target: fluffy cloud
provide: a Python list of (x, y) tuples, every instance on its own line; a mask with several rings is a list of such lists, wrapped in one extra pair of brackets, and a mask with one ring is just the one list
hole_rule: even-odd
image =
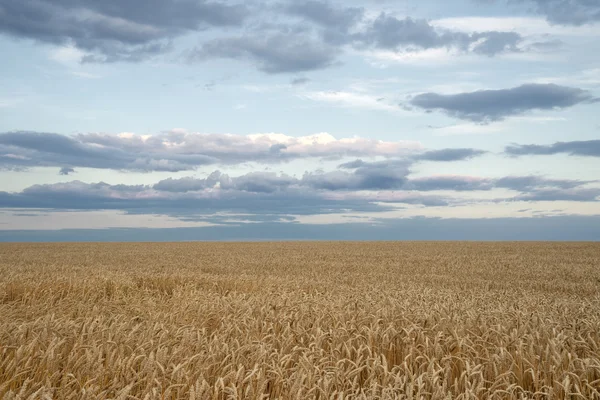
[(524, 51), (519, 46), (523, 40), (522, 36), (515, 32), (486, 31), (470, 33), (436, 28), (426, 20), (407, 17), (403, 19), (384, 13), (370, 19), (366, 18), (363, 10), (359, 8), (336, 8), (327, 3), (313, 2), (294, 4), (283, 8), (288, 14), (301, 18), (313, 25), (279, 24), (259, 24), (257, 28), (238, 36), (220, 37), (206, 42), (192, 50), (189, 57), (190, 61), (202, 61), (214, 58), (223, 58), (249, 60), (265, 73), (282, 73), (306, 71), (326, 68), (337, 63), (338, 57), (347, 46), (359, 51), (379, 49), (402, 53), (432, 49), (452, 49), (460, 53), (470, 53), (488, 56), (493, 56), (503, 53)]
[(213, 26), (240, 26), (249, 12), (243, 4), (231, 4), (202, 0), (132, 0), (128, 1), (114, 0), (105, 0), (101, 1), (85, 0), (75, 2), (68, 0), (39, 0), (33, 1), (3, 0), (0, 6), (0, 32), (20, 37), (25, 37), (48, 43), (62, 45), (73, 45), (80, 49), (91, 53), (83, 61), (103, 62), (122, 61), (140, 61), (150, 56), (164, 52), (170, 48), (170, 40), (187, 32)]
[(189, 61), (201, 61), (213, 58), (226, 58), (251, 61), (262, 71), (268, 73), (289, 73), (322, 69), (333, 64), (339, 52), (337, 48), (329, 45), (317, 39), (309, 38), (297, 33), (276, 33), (265, 36), (260, 35), (219, 38), (209, 41), (191, 51)]
[[(220, 181), (234, 180), (228, 188), (206, 187), (207, 181), (195, 182), (189, 180), (185, 182), (161, 182), (153, 187), (142, 185), (110, 185), (102, 182), (90, 184), (77, 181), (56, 184), (34, 185), (18, 193), (0, 192), (0, 208), (38, 208), (60, 210), (119, 210), (135, 214), (157, 214), (188, 218), (203, 218), (219, 213), (266, 215), (299, 215), (322, 214), (341, 212), (369, 212), (390, 210), (382, 205), (374, 204), (368, 199), (354, 199), (349, 196), (345, 199), (333, 198), (322, 192), (311, 192), (299, 187), (287, 187), (285, 182), (268, 182), (271, 177), (259, 176), (252, 177), (246, 176), (231, 178), (220, 174)], [(158, 190), (171, 184), (170, 191)], [(268, 184), (275, 185), (276, 189), (269, 189)]]
[[(527, 6), (531, 5), (538, 14), (544, 15), (549, 22), (553, 24), (568, 25), (581, 25), (600, 21), (600, 3), (596, 0), (502, 0), (503, 2), (512, 3), (522, 3)], [(498, 0), (477, 0), (481, 2), (493, 2)]]
[(549, 188), (547, 189), (541, 189), (520, 195), (516, 196), (513, 200), (522, 201), (558, 201), (562, 200), (567, 201), (579, 201), (584, 202), (597, 201), (600, 195), (600, 188), (587, 188), (565, 189), (555, 189)]
[(549, 155), (562, 153), (574, 156), (579, 156), (600, 157), (600, 140), (588, 140), (586, 141), (581, 141), (559, 142), (549, 145), (537, 145), (533, 144), (527, 145), (510, 145), (505, 148), (505, 152), (510, 155), (516, 156), (527, 155)]
[(410, 52), (426, 49), (452, 49), (458, 52), (490, 56), (510, 52), (514, 53), (529, 50), (521, 45), (524, 39), (518, 32), (486, 31), (468, 33), (460, 31), (435, 27), (424, 19), (402, 18), (383, 12), (373, 17), (360, 7), (343, 7), (324, 1), (293, 2), (253, 5), (246, 2), (233, 2), (222, 0), (133, 0), (129, 1), (111, 0), (102, 1), (40, 0), (33, 1), (5, 0), (0, 5), (0, 33), (33, 39), (45, 43), (64, 46), (71, 46), (84, 53), (80, 61), (91, 62), (141, 61), (174, 49), (177, 38), (191, 32), (202, 33), (200, 45), (186, 51), (188, 60), (194, 62), (218, 58), (224, 58), (247, 61), (266, 73), (292, 73), (326, 68), (338, 64), (338, 58), (346, 49), (363, 50), (383, 49), (398, 52)]
[(537, 176), (510, 176), (498, 179), (497, 179), (495, 183), (497, 187), (506, 188), (514, 190), (523, 191), (533, 190), (541, 188), (571, 189), (592, 182), (586, 181), (563, 179), (550, 179)]
[(325, 172), (307, 172), (300, 177), (268, 172), (254, 172), (238, 176), (232, 176), (216, 171), (203, 178), (165, 179), (153, 185), (112, 185), (105, 183), (86, 183), (79, 181), (31, 186), (18, 193), (0, 192), (0, 208), (63, 210), (119, 210), (132, 214), (151, 214), (166, 215), (187, 220), (207, 221), (217, 214), (263, 216), (279, 219), (283, 216), (362, 212), (381, 212), (394, 210), (390, 203), (397, 203), (441, 207), (465, 202), (455, 195), (469, 191), (489, 191), (496, 188), (509, 189), (518, 193), (510, 201), (550, 201), (563, 200), (589, 202), (596, 201), (600, 193), (600, 188), (588, 187), (589, 181), (552, 179), (536, 176), (512, 176), (496, 179), (467, 176), (442, 175), (412, 178), (409, 171), (410, 162), (406, 160), (392, 160), (368, 162), (358, 160), (340, 166), (340, 170)]
[(75, 172), (76, 171), (72, 168), (68, 167), (64, 167), (60, 169), (59, 174), (60, 175), (68, 175)]
[(515, 88), (495, 90), (481, 90), (472, 92), (453, 94), (424, 93), (413, 97), (410, 101), (411, 105), (430, 111), (441, 111), (453, 117), (483, 123), (499, 121), (511, 116), (521, 115), (534, 110), (549, 110), (567, 108), (583, 103), (591, 103), (599, 101), (590, 92), (582, 89), (551, 84), (525, 84)]
[(486, 152), (481, 150), (469, 148), (455, 148), (453, 149), (445, 149), (428, 151), (416, 157), (416, 159), (426, 161), (445, 161), (445, 162), (466, 160), (485, 154)]
[(444, 30), (437, 29), (426, 20), (407, 18), (401, 19), (382, 13), (376, 18), (365, 32), (356, 35), (354, 39), (360, 44), (369, 44), (381, 49), (388, 49), (397, 50), (412, 46), (416, 46), (422, 49), (445, 48), (455, 48), (465, 52), (471, 52), (491, 56), (505, 52), (519, 52), (518, 44), (524, 39), (516, 32), (501, 32), (495, 31), (468, 33), (458, 31)]
[(303, 2), (294, 2), (284, 7), (285, 11), (292, 15), (298, 16), (304, 19), (322, 26), (328, 29), (336, 29), (339, 31), (347, 31), (352, 28), (361, 21), (364, 17), (365, 12), (364, 8), (354, 7), (342, 8), (338, 8), (326, 2), (310, 0)]
[(536, 4), (538, 12), (545, 14), (551, 23), (571, 25), (580, 25), (600, 21), (600, 3), (595, 0), (529, 0)]
[(125, 134), (115, 135), (90, 133), (71, 136), (48, 133), (24, 131), (0, 133), (0, 169), (20, 169), (28, 167), (45, 166), (72, 168), (81, 167), (138, 171), (176, 171), (193, 170), (200, 166), (213, 164), (228, 165), (250, 162), (278, 163), (296, 159), (316, 158), (373, 157), (377, 156), (396, 157), (414, 152), (422, 148), (418, 142), (387, 142), (379, 140), (359, 138), (337, 139), (325, 133), (301, 137), (295, 137), (278, 134), (233, 135), (207, 134), (180, 132), (171, 132), (154, 135), (144, 135)]

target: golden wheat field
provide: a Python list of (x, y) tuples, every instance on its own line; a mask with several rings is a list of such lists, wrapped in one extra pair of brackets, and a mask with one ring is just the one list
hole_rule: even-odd
[(295, 243), (51, 244), (0, 244), (0, 399), (540, 399), (600, 399), (600, 243), (375, 243)]

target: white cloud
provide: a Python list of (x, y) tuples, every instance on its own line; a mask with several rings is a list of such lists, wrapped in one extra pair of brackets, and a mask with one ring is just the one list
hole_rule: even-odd
[(4, 99), (0, 98), (0, 108), (4, 108), (9, 107), (13, 105), (14, 105), (14, 102), (12, 100), (8, 99)]
[(515, 116), (510, 118), (512, 119), (493, 124), (487, 124), (465, 123), (436, 127), (437, 126), (430, 126), (433, 130), (434, 136), (446, 136), (469, 135), (493, 134), (510, 131), (518, 128), (520, 124), (524, 123), (541, 124), (564, 122), (568, 121), (568, 119), (563, 117), (541, 116), (531, 115), (533, 116)]
[(444, 136), (467, 135), (490, 134), (498, 133), (503, 131), (506, 128), (500, 124), (493, 124), (487, 125), (468, 123), (463, 124), (458, 124), (440, 127), (434, 127), (434, 136)]
[(552, 25), (542, 18), (530, 17), (454, 17), (452, 18), (444, 18), (431, 21), (432, 25), (439, 28), (469, 32), (494, 31), (514, 31), (524, 35), (543, 35), (550, 34), (560, 36), (590, 36), (592, 37), (600, 35), (600, 26), (596, 25), (570, 26)]
[[(206, 165), (239, 165), (251, 162), (262, 164), (279, 164), (293, 160), (340, 159), (346, 157), (390, 157), (423, 149), (419, 141), (386, 141), (368, 138), (353, 137), (338, 139), (327, 133), (296, 137), (278, 133), (263, 133), (248, 135), (190, 133), (185, 131), (178, 130), (154, 135), (138, 135), (128, 132), (116, 135), (97, 133), (76, 134), (72, 136), (26, 131), (0, 133), (0, 143), (12, 147), (10, 154), (31, 157), (28, 163), (15, 163), (14, 167), (51, 167), (92, 168), (109, 170), (146, 171), (165, 171), (176, 172), (186, 170), (190, 171)], [(62, 146), (61, 159), (51, 150)], [(35, 146), (29, 145), (35, 141)]]
[[(464, 204), (458, 204), (451, 207), (445, 206), (438, 207), (434, 206), (425, 207), (420, 205), (398, 203), (398, 210), (379, 212), (365, 212), (341, 213), (322, 215), (295, 215), (295, 220), (302, 224), (322, 224), (368, 222), (374, 223), (386, 219), (392, 220), (399, 219), (421, 217), (450, 219), (448, 218), (473, 219), (500, 218), (526, 218), (548, 216), (554, 216), (566, 214), (584, 216), (600, 215), (600, 203), (583, 203), (566, 201), (542, 202), (534, 202), (514, 201), (498, 203), (496, 202), (474, 201)], [(385, 206), (391, 206), (387, 202)]]
[(78, 64), (82, 58), (86, 53), (73, 46), (64, 46), (55, 48), (50, 51), (49, 58), (54, 61), (71, 66)]
[(102, 78), (102, 76), (97, 74), (81, 71), (70, 71), (69, 73), (74, 76), (81, 78), (90, 79), (98, 79)]
[[(438, 66), (441, 62), (445, 64), (455, 62), (458, 58), (459, 53), (457, 49), (436, 48), (421, 50), (412, 49), (398, 52), (394, 51), (369, 51), (364, 54), (370, 59), (373, 66), (385, 68), (392, 64), (412, 64)], [(476, 56), (464, 55), (460, 58), (463, 62), (467, 59), (472, 59)]]
[(555, 84), (570, 85), (586, 88), (594, 88), (600, 86), (600, 68), (595, 68), (593, 69), (586, 69), (578, 73), (574, 74), (559, 76), (555, 76), (537, 77), (531, 80), (532, 82), (546, 84), (551, 83)]
[(360, 108), (374, 110), (379, 110), (402, 113), (402, 109), (396, 105), (390, 104), (386, 98), (364, 93), (345, 91), (317, 91), (313, 92), (306, 92), (299, 95), (303, 98), (315, 101), (327, 103), (342, 107)]

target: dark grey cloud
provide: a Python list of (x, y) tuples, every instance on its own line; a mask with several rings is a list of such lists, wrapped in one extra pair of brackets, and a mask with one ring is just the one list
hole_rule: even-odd
[(473, 177), (455, 176), (439, 176), (435, 177), (428, 177), (411, 179), (405, 188), (420, 191), (445, 190), (458, 191), (466, 191), (489, 190), (493, 188), (494, 186), (493, 180)]
[(274, 33), (276, 34), (258, 35), (254, 34), (241, 36), (213, 39), (190, 51), (188, 57), (190, 61), (202, 61), (215, 58), (222, 58), (251, 61), (262, 71), (270, 74), (302, 72), (326, 68), (334, 64), (341, 49), (330, 45), (318, 39), (308, 37), (303, 33)]
[(367, 30), (354, 36), (354, 40), (361, 44), (369, 44), (379, 48), (396, 50), (400, 48), (414, 46), (424, 49), (448, 47), (446, 48), (456, 48), (465, 52), (472, 52), (478, 54), (490, 56), (506, 52), (520, 52), (518, 46), (523, 39), (517, 32), (502, 32), (494, 31), (470, 33), (436, 29), (427, 20), (409, 18), (400, 19), (382, 12), (372, 23)]
[(6, 168), (16, 167), (48, 166), (106, 168), (123, 169), (136, 162), (136, 158), (119, 148), (113, 148), (94, 146), (76, 138), (52, 133), (34, 132), (7, 132), (0, 134), (0, 165)]
[(339, 64), (338, 58), (347, 47), (401, 51), (447, 47), (470, 53), (491, 56), (507, 52), (522, 52), (523, 37), (515, 32), (490, 31), (471, 33), (435, 28), (427, 20), (407, 18), (400, 19), (385, 12), (371, 19), (363, 8), (338, 6), (326, 1), (288, 2), (280, 4), (222, 0), (30, 0), (3, 0), (0, 4), (0, 33), (57, 45), (71, 45), (85, 52), (81, 62), (138, 62), (173, 50), (178, 37), (191, 33), (202, 33), (200, 45), (186, 51), (188, 61), (202, 61), (219, 58), (248, 61), (266, 73), (290, 73), (327, 68)]
[(409, 171), (410, 160), (390, 160), (380, 162), (366, 163), (361, 161), (362, 165), (355, 167), (350, 167), (353, 171), (342, 170), (326, 172), (321, 171), (304, 173), (302, 177), (298, 178), (285, 174), (277, 174), (273, 172), (253, 172), (237, 177), (231, 177), (218, 171), (213, 172), (206, 179), (189, 178), (174, 179), (170, 178), (159, 182), (153, 186), (153, 189), (174, 193), (198, 191), (217, 187), (223, 190), (232, 190), (257, 193), (270, 193), (286, 191), (291, 188), (333, 191), (386, 190), (395, 189), (402, 189), (406, 182)]
[(304, 2), (294, 2), (286, 6), (284, 10), (292, 15), (296, 15), (313, 22), (328, 28), (334, 27), (340, 30), (347, 30), (353, 27), (364, 18), (365, 11), (363, 7), (357, 7), (337, 8), (329, 3), (322, 1), (306, 1)]
[(523, 191), (533, 190), (541, 188), (571, 189), (583, 185), (590, 183), (590, 181), (573, 180), (565, 179), (550, 179), (538, 176), (508, 176), (496, 180), (495, 183), (496, 187), (512, 189), (512, 190)]
[(370, 164), (360, 159), (358, 159), (353, 161), (345, 163), (339, 165), (338, 168), (343, 169), (355, 169)]
[[(533, 11), (541, 15), (545, 16), (548, 21), (553, 24), (566, 25), (573, 25), (577, 26), (600, 21), (600, 3), (596, 0), (500, 0), (509, 4), (520, 3), (524, 5)], [(480, 2), (496, 2), (499, 0), (476, 0)]]
[[(167, 215), (179, 218), (203, 218), (218, 213), (284, 215), (303, 215), (358, 211), (368, 212), (389, 210), (390, 208), (374, 203), (371, 199), (353, 198), (328, 198), (324, 193), (307, 191), (305, 188), (289, 187), (283, 190), (284, 182), (270, 183), (283, 189), (271, 191), (264, 186), (266, 179), (262, 177), (255, 179), (247, 176), (237, 178), (230, 188), (225, 189), (204, 187), (198, 192), (188, 192), (183, 189), (196, 190), (202, 185), (189, 180), (185, 182), (175, 182), (179, 187), (175, 188), (172, 181), (159, 183), (153, 187), (142, 185), (110, 185), (102, 182), (89, 184), (78, 181), (65, 183), (36, 185), (29, 187), (18, 193), (0, 192), (0, 208), (64, 210), (119, 210), (134, 214), (154, 214)], [(162, 191), (156, 188), (166, 187), (170, 182), (172, 191)], [(220, 176), (222, 180), (229, 177)]]
[(290, 83), (293, 85), (302, 85), (306, 84), (310, 82), (310, 79), (305, 77), (300, 77), (292, 79)]
[(69, 167), (62, 167), (59, 171), (59, 175), (68, 175), (75, 172), (75, 170), (73, 168)]
[(257, 193), (273, 193), (279, 191), (287, 190), (291, 186), (297, 184), (297, 179), (286, 174), (278, 174), (271, 172), (252, 172), (239, 177), (227, 179), (221, 182), (221, 187), (224, 189), (232, 189)]
[(524, 38), (519, 34), (515, 32), (509, 32), (491, 31), (489, 32), (482, 32), (471, 34), (469, 38), (471, 42), (468, 44), (473, 46), (473, 53), (491, 56), (502, 53), (513, 52), (522, 52), (518, 46)]
[(599, 101), (590, 92), (582, 89), (551, 84), (525, 84), (515, 88), (495, 90), (481, 90), (473, 92), (447, 95), (435, 93), (426, 93), (415, 96), (409, 101), (411, 105), (430, 111), (441, 111), (453, 117), (481, 123), (485, 123), (502, 120), (508, 117), (522, 114), (535, 110), (551, 110), (571, 107), (583, 103), (591, 103)]
[(360, 48), (371, 47), (396, 50), (400, 48), (415, 47), (426, 49), (433, 48), (450, 47), (485, 55), (494, 55), (499, 53), (519, 51), (518, 46), (523, 39), (517, 32), (500, 32), (496, 31), (478, 32), (472, 34), (456, 31), (437, 29), (425, 19), (415, 19), (408, 17), (401, 19), (383, 12), (373, 19), (365, 19), (365, 9), (356, 7), (338, 7), (326, 2), (314, 1), (289, 4), (285, 9), (290, 14), (302, 17), (306, 21), (312, 22), (322, 28), (320, 33), (325, 42), (339, 44), (351, 44)]
[(467, 160), (487, 153), (486, 151), (476, 149), (468, 148), (452, 148), (450, 149), (432, 150), (419, 155), (415, 157), (417, 160), (430, 161), (442, 161), (446, 162), (455, 161)]
[(215, 26), (241, 26), (248, 13), (247, 7), (240, 3), (230, 3), (201, 0), (105, 0), (101, 1), (89, 0), (37, 0), (33, 1), (11, 0), (3, 0), (0, 4), (0, 32), (18, 37), (30, 38), (42, 42), (60, 45), (73, 45), (82, 50), (92, 52), (82, 62), (140, 61), (150, 56), (161, 53), (169, 49), (171, 40), (190, 31), (196, 31)]
[(355, 169), (351, 172), (343, 171), (336, 171), (324, 173), (305, 173), (302, 178), (302, 184), (310, 187), (314, 189), (339, 190), (386, 190), (401, 189), (407, 181), (407, 177), (410, 172), (409, 167), (411, 162), (407, 160), (389, 160), (378, 162), (364, 162), (359, 160), (352, 163), (347, 163), (340, 166), (343, 169)]
[[(448, 148), (444, 149), (427, 151), (413, 156), (406, 157), (406, 161), (425, 161), (448, 162), (468, 160), (487, 153), (486, 151), (470, 148)], [(370, 165), (371, 164), (360, 159), (358, 159), (353, 161), (341, 164), (337, 168), (344, 169), (354, 169)]]
[(380, 141), (369, 139), (358, 139), (351, 141), (337, 140), (328, 136), (322, 144), (318, 139), (322, 136), (296, 137), (269, 134), (248, 136), (170, 132), (149, 136), (131, 135), (81, 134), (70, 136), (40, 132), (23, 131), (0, 133), (0, 169), (24, 169), (28, 167), (44, 167), (75, 168), (80, 167), (137, 171), (176, 171), (193, 170), (200, 166), (220, 164), (225, 165), (240, 164), (248, 162), (279, 163), (296, 159), (313, 158), (338, 158), (348, 156), (390, 156), (401, 153), (406, 148), (406, 144)]
[(177, 193), (180, 192), (199, 191), (207, 189), (214, 188), (218, 182), (219, 184), (223, 174), (219, 171), (213, 171), (207, 178), (201, 179), (190, 177), (176, 179), (170, 178), (163, 180), (153, 185), (153, 189), (160, 191)]
[(586, 141), (581, 141), (559, 142), (549, 145), (516, 145), (518, 144), (507, 146), (505, 149), (505, 153), (513, 156), (530, 155), (549, 155), (562, 153), (574, 156), (579, 156), (600, 157), (600, 140), (588, 140)]
[(223, 225), (195, 228), (149, 229), (116, 229), (13, 231), (0, 231), (0, 242), (68, 242), (87, 241), (91, 242), (114, 241), (122, 242), (133, 241), (160, 242), (165, 241), (234, 241), (327, 240), (365, 240), (369, 241), (382, 240), (443, 240), (502, 241), (600, 241), (600, 216), (580, 216), (569, 215), (526, 218), (450, 219), (432, 218), (414, 218), (379, 220), (375, 223), (307, 224), (276, 222), (264, 222), (257, 224)]
[(323, 69), (339, 63), (338, 58), (348, 48), (363, 50), (383, 49), (393, 51), (409, 52), (423, 49), (442, 48), (454, 49), (460, 52), (489, 56), (510, 52), (521, 52), (528, 49), (522, 48), (523, 37), (515, 32), (486, 31), (472, 33), (436, 28), (426, 20), (407, 17), (402, 19), (383, 12), (374, 18), (367, 17), (364, 9), (357, 7), (340, 7), (331, 3), (311, 0), (307, 2), (293, 2), (271, 8), (273, 22), (261, 21), (248, 26), (243, 34), (220, 37), (204, 42), (189, 52), (188, 59), (192, 61), (204, 61), (216, 58), (223, 58), (249, 61), (266, 73), (290, 73)]
[(584, 187), (589, 184), (597, 183), (599, 181), (590, 181), (563, 179), (554, 179), (537, 176), (510, 176), (497, 179), (493, 182), (495, 187), (509, 189), (521, 193), (511, 199), (515, 201), (575, 201), (586, 202), (595, 201), (600, 194), (600, 188)]
[(305, 2), (295, 2), (284, 7), (283, 11), (292, 16), (300, 17), (300, 22), (304, 24), (311, 23), (316, 27), (316, 32), (323, 41), (331, 45), (342, 46), (351, 42), (356, 35), (352, 31), (356, 30), (357, 25), (364, 21), (365, 11), (363, 7), (338, 7), (326, 1), (309, 1)]
[(273, 172), (265, 172), (263, 171), (253, 172), (237, 177), (231, 177), (218, 171), (214, 171), (206, 178), (196, 178), (188, 177), (176, 179), (170, 178), (163, 180), (152, 186), (153, 189), (166, 192), (177, 193), (193, 192), (217, 188), (224, 190), (234, 190), (257, 193), (272, 193), (278, 191), (284, 190), (293, 185), (297, 185), (301, 182), (294, 177), (284, 174), (277, 174)]
[(563, 189), (555, 189), (550, 188), (546, 189), (541, 189), (535, 190), (529, 193), (525, 193), (517, 196), (512, 200), (525, 201), (569, 201), (588, 202), (592, 202), (600, 200), (600, 188), (585, 188)]
[(529, 0), (535, 4), (539, 13), (546, 15), (549, 22), (557, 24), (572, 25), (582, 25), (588, 23), (592, 23), (600, 21), (600, 3), (596, 0)]
[[(516, 191), (521, 193), (515, 200), (542, 200), (545, 195), (548, 200), (552, 200), (551, 193), (558, 200), (569, 198), (575, 201), (590, 201), (594, 189), (589, 190), (583, 186), (599, 181), (592, 181), (561, 179), (555, 179), (532, 175), (526, 176), (509, 176), (495, 179), (472, 176), (441, 175), (415, 178), (410, 178), (410, 160), (390, 160), (379, 162), (366, 162), (362, 160), (356, 160), (337, 166), (341, 171), (318, 174), (307, 174), (297, 184), (306, 185), (314, 189), (341, 190), (397, 190), (426, 192), (431, 191), (486, 191), (498, 188)], [(443, 150), (432, 159), (436, 160), (455, 161), (470, 156), (470, 152), (463, 149), (450, 149), (459, 151), (446, 158)], [(353, 169), (353, 173), (345, 171)], [(573, 195), (578, 192), (581, 196)]]
[(482, 191), (497, 188), (508, 188), (519, 192), (511, 201), (596, 201), (600, 193), (600, 188), (585, 187), (588, 181), (562, 180), (531, 176), (494, 179), (464, 176), (436, 176), (411, 178), (408, 160), (388, 160), (377, 162), (358, 161), (344, 165), (340, 170), (327, 172), (306, 172), (301, 178), (269, 172), (254, 172), (239, 176), (232, 176), (216, 171), (203, 178), (165, 179), (154, 185), (112, 185), (102, 182), (96, 183), (72, 182), (34, 185), (16, 193), (0, 192), (0, 209), (40, 210), (117, 210), (132, 214), (149, 214), (166, 215), (188, 221), (216, 222), (215, 215), (222, 220), (235, 219), (232, 215), (265, 215), (272, 220), (298, 215), (362, 212), (381, 212), (395, 209), (389, 203), (416, 204), (426, 206), (445, 206), (462, 203), (460, 199), (427, 192), (434, 191)]

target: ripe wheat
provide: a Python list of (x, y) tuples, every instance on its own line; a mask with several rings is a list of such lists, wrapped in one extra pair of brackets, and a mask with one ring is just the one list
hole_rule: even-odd
[(0, 399), (301, 399), (600, 399), (600, 244), (584, 243), (254, 243), (102, 244), (0, 244)]

